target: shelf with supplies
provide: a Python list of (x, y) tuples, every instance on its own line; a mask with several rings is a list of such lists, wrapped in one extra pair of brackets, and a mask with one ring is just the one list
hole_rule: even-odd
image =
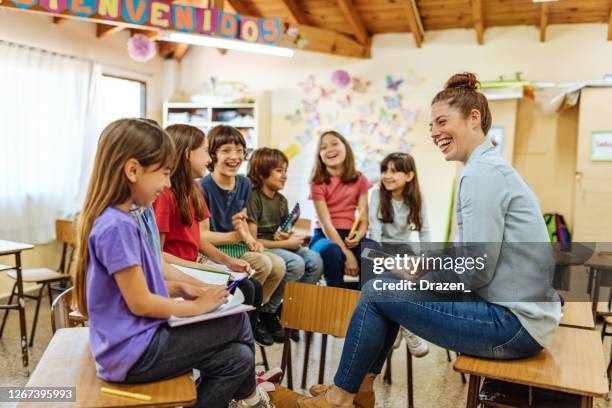
[(269, 95), (265, 93), (253, 98), (253, 102), (245, 103), (214, 101), (206, 102), (165, 102), (163, 108), (163, 126), (166, 127), (175, 124), (187, 124), (195, 126), (201, 129), (206, 133), (213, 127), (219, 125), (229, 125), (238, 129), (245, 137), (249, 151), (265, 144), (269, 139), (270, 122)]

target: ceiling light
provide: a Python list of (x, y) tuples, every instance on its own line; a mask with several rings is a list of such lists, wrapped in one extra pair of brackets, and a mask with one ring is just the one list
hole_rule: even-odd
[(294, 54), (294, 50), (290, 48), (270, 45), (223, 38), (169, 31), (165, 31), (160, 35), (159, 39), (172, 42), (176, 42), (218, 48), (262, 54), (285, 57), (292, 57)]

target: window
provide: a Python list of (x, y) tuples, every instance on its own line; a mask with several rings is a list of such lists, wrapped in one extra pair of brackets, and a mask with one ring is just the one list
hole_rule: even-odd
[(146, 111), (146, 83), (142, 81), (125, 78), (104, 74), (100, 83), (100, 96), (99, 123), (101, 130), (113, 121), (121, 118), (134, 117), (145, 117)]

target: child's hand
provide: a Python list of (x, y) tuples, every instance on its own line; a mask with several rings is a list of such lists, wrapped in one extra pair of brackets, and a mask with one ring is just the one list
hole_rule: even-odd
[(247, 262), (243, 260), (235, 258), (230, 258), (226, 264), (227, 267), (233, 271), (238, 272), (249, 272), (250, 268), (250, 264)]
[(344, 241), (348, 248), (351, 249), (357, 247), (363, 237), (359, 232), (356, 232), (351, 235), (345, 238)]
[(264, 246), (260, 242), (256, 240), (251, 237), (250, 237), (245, 240), (245, 242), (251, 251), (256, 252), (263, 252), (264, 250)]
[(345, 254), (346, 258), (345, 265), (345, 274), (352, 276), (356, 276), (358, 274), (359, 270), (359, 266), (356, 258), (352, 252), (350, 251), (346, 251)]
[(227, 302), (229, 293), (224, 285), (216, 285), (213, 287), (201, 288), (199, 292), (199, 296), (193, 300), (194, 306), (194, 315), (210, 312), (216, 309)]
[(278, 231), (274, 233), (274, 240), (278, 241), (282, 241), (286, 240), (290, 238), (292, 234), (289, 232), (282, 232)]
[(287, 249), (295, 250), (300, 248), (303, 245), (304, 239), (303, 237), (292, 236), (285, 240), (284, 241)]

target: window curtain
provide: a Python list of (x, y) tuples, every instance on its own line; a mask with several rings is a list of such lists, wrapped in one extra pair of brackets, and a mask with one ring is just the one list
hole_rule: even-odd
[(99, 66), (92, 61), (72, 57), (7, 42), (0, 41), (0, 239), (4, 239), (38, 244), (50, 241), (55, 237), (54, 221), (58, 218), (74, 215), (80, 208), (85, 193), (97, 142), (96, 103), (97, 87), (101, 73)]

